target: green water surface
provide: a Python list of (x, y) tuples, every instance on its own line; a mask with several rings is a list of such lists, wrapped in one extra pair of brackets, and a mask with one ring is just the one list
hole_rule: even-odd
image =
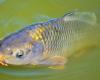
[[(0, 37), (1, 39), (5, 36), (28, 25), (33, 23), (42, 21), (46, 21), (51, 18), (61, 17), (62, 16), (69, 11), (71, 11), (77, 9), (81, 11), (91, 11), (96, 13), (98, 20), (99, 23), (100, 19), (100, 0), (0, 0)], [(0, 66), (0, 80), (100, 80), (100, 47), (98, 47), (88, 51), (82, 56), (78, 58), (75, 58), (73, 57), (66, 66), (64, 70), (54, 70), (42, 67), (34, 67), (16, 66), (10, 66), (6, 67)]]

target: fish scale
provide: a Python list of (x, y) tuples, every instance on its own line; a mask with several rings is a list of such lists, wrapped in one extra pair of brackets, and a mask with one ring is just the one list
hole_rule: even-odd
[[(65, 53), (64, 53), (65, 51), (67, 55), (67, 50), (69, 49), (72, 44), (74, 44), (73, 42), (81, 39), (81, 36), (83, 39), (86, 35), (84, 37), (84, 34), (88, 33), (85, 31), (89, 30), (89, 26), (91, 28), (92, 25), (91, 25), (84, 21), (82, 21), (78, 19), (71, 21), (65, 21), (62, 19), (59, 19), (55, 20), (53, 22), (49, 21), (47, 25), (45, 26), (47, 27), (43, 26), (45, 29), (46, 27), (46, 31), (44, 32), (45, 34), (43, 38), (44, 38), (45, 41), (46, 39), (46, 45), (43, 47), (48, 46), (48, 48), (45, 48), (49, 50), (48, 53), (50, 56), (54, 56), (55, 55), (59, 56), (63, 55), (64, 57)], [(47, 35), (46, 33), (47, 31)]]

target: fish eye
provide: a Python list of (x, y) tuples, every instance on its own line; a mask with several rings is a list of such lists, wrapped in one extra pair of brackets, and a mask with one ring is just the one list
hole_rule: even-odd
[(17, 58), (22, 58), (24, 55), (24, 51), (20, 50), (22, 51), (17, 52), (16, 55)]

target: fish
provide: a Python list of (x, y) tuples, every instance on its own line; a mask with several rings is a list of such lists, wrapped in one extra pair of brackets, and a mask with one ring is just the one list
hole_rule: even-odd
[[(68, 61), (71, 55), (78, 53), (78, 51), (80, 52), (87, 48), (87, 47), (91, 41), (91, 37), (89, 40), (89, 37), (93, 31), (94, 28), (96, 23), (96, 17), (95, 13), (91, 12), (85, 12), (75, 11), (71, 11), (73, 12), (69, 12), (63, 16), (58, 18), (51, 19), (45, 22), (38, 22), (34, 24), (29, 25), (18, 31), (10, 34), (3, 38), (0, 42), (0, 64), (5, 66), (12, 65), (39, 65), (48, 66), (49, 68), (58, 69), (62, 69)], [(86, 48), (84, 48), (85, 46)]]

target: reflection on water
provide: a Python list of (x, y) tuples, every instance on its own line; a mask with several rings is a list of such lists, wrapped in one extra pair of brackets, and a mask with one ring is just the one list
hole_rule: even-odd
[[(73, 9), (78, 9), (82, 11), (95, 11), (99, 22), (100, 18), (100, 12), (99, 5), (100, 1), (98, 0), (77, 0), (15, 0), (0, 0), (0, 38), (1, 38), (10, 33), (20, 29), (21, 28), (25, 26), (36, 22), (45, 21), (49, 19), (62, 16), (68, 11), (75, 10)], [(99, 80), (100, 78), (99, 76), (100, 72), (100, 63), (99, 65), (100, 57), (100, 47), (90, 50), (80, 57), (76, 58), (72, 57), (69, 62), (68, 65), (67, 63), (64, 70), (56, 70), (50, 69), (46, 67), (42, 67), (26, 66), (12, 66), (4, 67), (0, 66), (0, 80), (56, 80), (78, 80)]]
[[(38, 76), (43, 75), (49, 75), (50, 74), (52, 70), (48, 70), (50, 69), (47, 70), (42, 68), (43, 69), (39, 69), (33, 68), (34, 69), (30, 68), (32, 69), (30, 70), (25, 69), (25, 71), (23, 70), (19, 70), (13, 69), (15, 70), (11, 69), (1, 68), (0, 71), (1, 69), (1, 73), (2, 73), (14, 76), (27, 76), (25, 77), (29, 76), (33, 76), (40, 75)], [(18, 68), (18, 67), (17, 66), (17, 68)], [(21, 69), (21, 68), (20, 67), (20, 69)], [(22, 69), (23, 69), (23, 68), (22, 67)], [(55, 71), (56, 71), (56, 70), (55, 69)]]

